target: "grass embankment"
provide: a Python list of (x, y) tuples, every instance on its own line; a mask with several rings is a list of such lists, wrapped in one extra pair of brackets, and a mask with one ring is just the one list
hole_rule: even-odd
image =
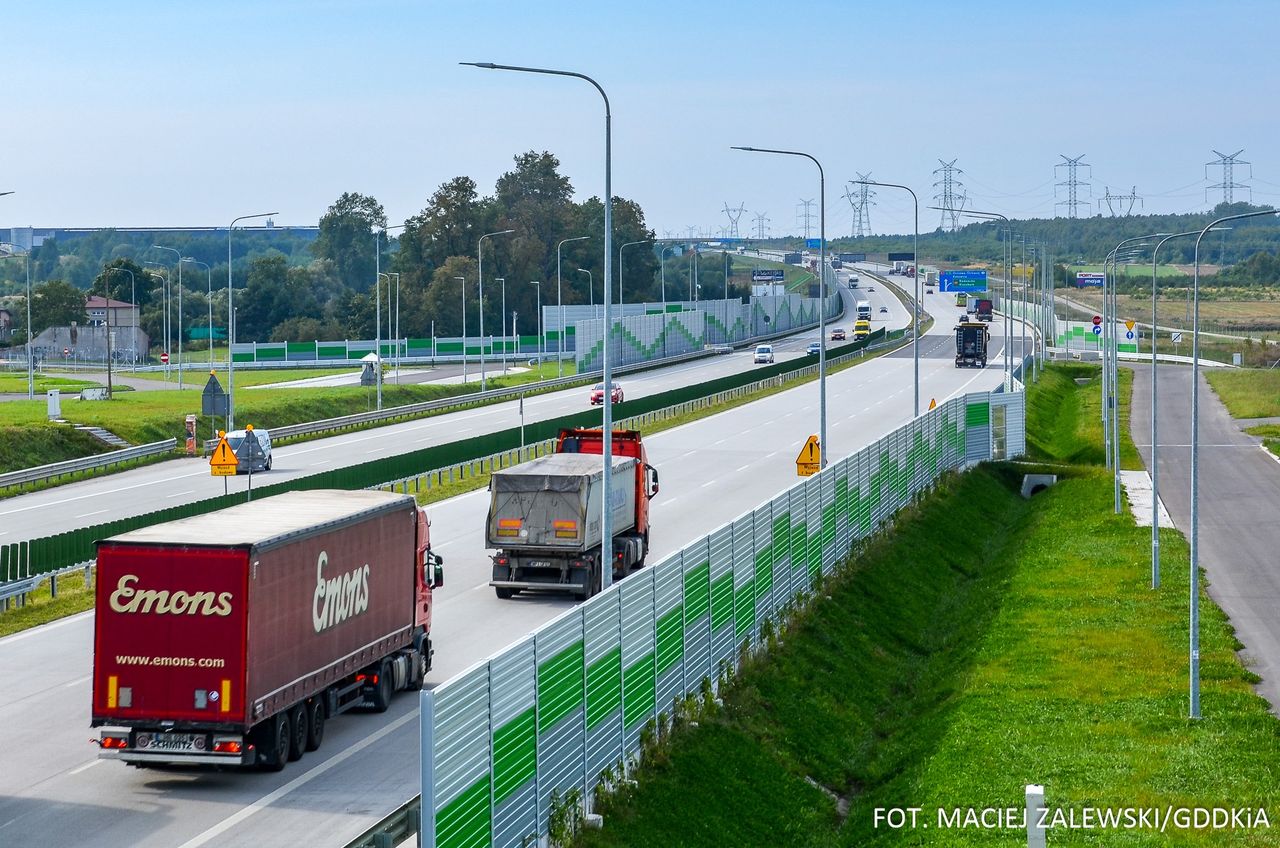
[(1254, 369), (1220, 370), (1205, 371), (1207, 380), (1234, 418), (1259, 418), (1280, 416), (1280, 369)]
[[(97, 381), (72, 379), (44, 376), (36, 373), (33, 389), (41, 403), (45, 402), (44, 394), (50, 389), (56, 388), (66, 392), (77, 392), (81, 389), (97, 385)], [(27, 378), (25, 374), (0, 373), (0, 393), (26, 393), (28, 388)]]
[[(1025, 783), (1044, 783), (1049, 807), (1081, 815), (1084, 807), (1266, 807), (1273, 821), (1280, 796), (1280, 725), (1249, 687), (1254, 677), (1239, 664), (1232, 628), (1205, 594), (1201, 599), (1202, 721), (1186, 719), (1187, 545), (1175, 531), (1163, 531), (1163, 589), (1149, 590), (1149, 531), (1110, 511), (1110, 476), (1095, 465), (1063, 467), (1059, 484), (1026, 502), (1014, 491), (1027, 467), (987, 466), (948, 479), (857, 555), (797, 620), (769, 656), (751, 661), (694, 728), (682, 727), (639, 771), (629, 802), (606, 804), (604, 830), (583, 834), (578, 845), (780, 845), (811, 846), (1024, 844), (1024, 830), (941, 827), (937, 811), (1022, 807)], [(1034, 387), (1032, 418), (1076, 419), (1035, 451), (1058, 463), (1082, 453), (1077, 434), (1088, 432), (1087, 386), (1076, 388), (1069, 368), (1050, 367), (1067, 380)], [(1150, 829), (1054, 830), (1049, 844), (1275, 844), (1267, 829), (1192, 831), (1171, 826), (1164, 835)], [(921, 807), (916, 829), (876, 827), (876, 808)]]
[[(1043, 369), (1040, 380), (1028, 394), (1027, 447), (1030, 458), (1052, 462), (1105, 465), (1105, 453), (1101, 416), (1102, 404), (1101, 366), (1081, 363), (1058, 363)], [(1133, 374), (1129, 369), (1120, 367), (1118, 389), (1121, 469), (1143, 469), (1143, 464), (1129, 434), (1129, 421)]]
[(0, 427), (0, 473), (24, 469), (39, 465), (89, 456), (112, 450), (89, 435), (65, 425), (45, 423), (21, 428), (13, 427)]
[(81, 572), (62, 576), (58, 582), (58, 598), (52, 598), (50, 581), (46, 580), (40, 587), (27, 596), (26, 604), (21, 607), (16, 606), (16, 599), (10, 600), (11, 608), (0, 614), (0, 638), (20, 631), (91, 609), (94, 604), (94, 593), (91, 584), (87, 586)]

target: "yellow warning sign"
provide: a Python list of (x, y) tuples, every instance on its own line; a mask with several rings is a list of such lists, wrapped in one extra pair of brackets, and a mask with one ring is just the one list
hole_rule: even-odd
[(935, 409), (937, 405), (936, 398), (932, 398), (930, 402), (928, 409), (930, 410)]
[(1131, 320), (1126, 320), (1125, 323), (1127, 330), (1132, 331), (1136, 323), (1135, 321)]
[(235, 476), (238, 465), (238, 459), (230, 447), (224, 435), (220, 439), (210, 459), (211, 476)]
[(801, 449), (796, 459), (797, 471), (798, 476), (805, 477), (815, 474), (821, 469), (821, 449), (817, 435), (811, 435)]

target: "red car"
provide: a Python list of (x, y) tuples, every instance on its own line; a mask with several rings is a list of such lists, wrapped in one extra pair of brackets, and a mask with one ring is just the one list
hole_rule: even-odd
[[(591, 392), (590, 401), (591, 405), (599, 405), (603, 403), (604, 395), (604, 384), (601, 383), (594, 386)], [(621, 386), (616, 382), (611, 383), (611, 403), (616, 404), (622, 403), (624, 395)]]
[(842, 328), (834, 328), (831, 332), (831, 341), (846, 341), (846, 331)]

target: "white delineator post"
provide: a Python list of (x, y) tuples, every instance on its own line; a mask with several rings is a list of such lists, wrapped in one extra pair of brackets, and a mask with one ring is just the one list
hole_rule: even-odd
[(1027, 838), (1028, 848), (1046, 848), (1046, 837), (1045, 830), (1039, 826), (1044, 810), (1044, 786), (1031, 784), (1025, 786), (1025, 799)]

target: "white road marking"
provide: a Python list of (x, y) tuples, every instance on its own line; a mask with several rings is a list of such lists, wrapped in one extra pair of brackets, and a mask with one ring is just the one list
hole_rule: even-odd
[(100, 514), (104, 513), (108, 511), (107, 509), (104, 509), (91, 512), (77, 515), (76, 518), (82, 518)]
[(193, 494), (195, 490), (189, 490), (187, 491), (171, 494), (165, 497), (170, 498), (180, 497), (186, 495)]
[(217, 824), (182, 844), (179, 848), (197, 848), (209, 842), (244, 820), (353, 756), (411, 721), (418, 721), (419, 710), (415, 707), (410, 712), (336, 755), (224, 819)]
[(75, 775), (85, 771), (103, 762), (103, 760), (95, 759), (76, 768), (70, 771), (68, 775)]
[(711, 485), (715, 482), (714, 479), (707, 481), (700, 485), (700, 488), (705, 488)]
[(68, 683), (64, 684), (64, 688), (72, 688), (88, 682), (92, 679), (91, 674), (83, 677), (73, 680)]

